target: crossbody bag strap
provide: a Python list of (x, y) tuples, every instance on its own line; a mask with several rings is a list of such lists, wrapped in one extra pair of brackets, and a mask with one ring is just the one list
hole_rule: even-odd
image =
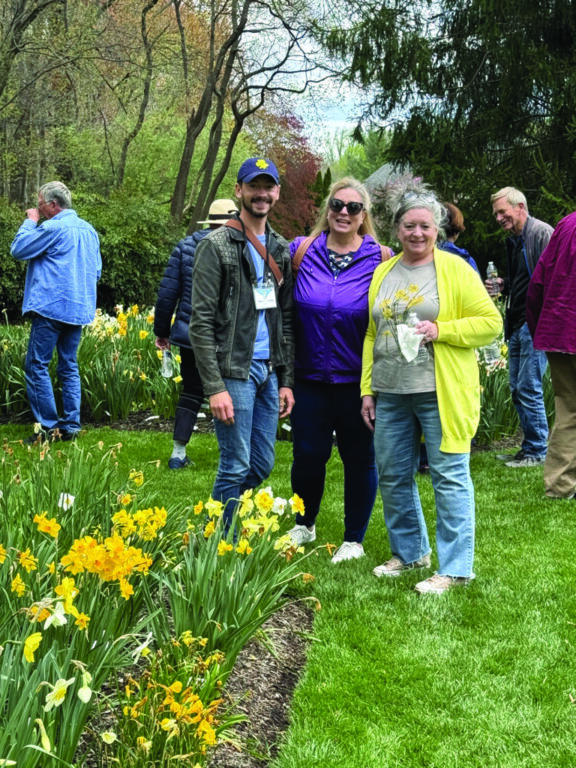
[(244, 233), (264, 261), (269, 267), (273, 274), (279, 288), (283, 285), (284, 281), (282, 273), (275, 260), (271, 257), (267, 256), (266, 250), (256, 236), (249, 227), (244, 226), (236, 219), (230, 219), (223, 225), (227, 227)]
[(311, 236), (302, 240), (296, 251), (292, 260), (292, 274), (295, 282), (299, 269), (300, 265), (304, 256), (312, 244), (316, 240), (316, 236)]

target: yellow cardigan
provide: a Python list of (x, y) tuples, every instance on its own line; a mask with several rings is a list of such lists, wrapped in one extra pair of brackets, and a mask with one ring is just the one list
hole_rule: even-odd
[[(450, 453), (464, 453), (470, 451), (470, 442), (477, 429), (480, 413), (480, 393), (478, 365), (474, 350), (493, 341), (502, 330), (502, 318), (476, 272), (460, 256), (435, 249), (434, 253), (439, 299), (439, 312), (436, 322), (439, 334), (434, 344), (435, 375), (442, 434), (441, 450)], [(369, 291), (369, 324), (364, 343), (361, 395), (374, 395), (372, 384), (373, 353), (376, 327), (371, 313), (383, 279), (402, 256), (398, 256), (380, 265), (375, 271)]]

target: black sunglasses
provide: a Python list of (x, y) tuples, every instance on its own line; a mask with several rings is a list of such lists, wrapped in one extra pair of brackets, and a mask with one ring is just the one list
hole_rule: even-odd
[(364, 206), (363, 202), (350, 202), (346, 203), (338, 198), (330, 198), (328, 205), (331, 210), (336, 213), (340, 213), (345, 207), (349, 215), (354, 216), (358, 214), (363, 210)]

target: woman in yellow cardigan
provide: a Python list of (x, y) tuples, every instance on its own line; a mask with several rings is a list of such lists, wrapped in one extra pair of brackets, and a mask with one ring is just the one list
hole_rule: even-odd
[(474, 348), (489, 344), (500, 332), (503, 321), (476, 272), (458, 256), (434, 248), (446, 214), (443, 204), (423, 185), (412, 182), (389, 196), (393, 228), (403, 249), (400, 254), (377, 268), (369, 292), (370, 320), (363, 351), (362, 414), (367, 425), (375, 431), (376, 459), (392, 558), (373, 570), (377, 577), (393, 577), (413, 568), (430, 568), (430, 546), (415, 478), (422, 431), (426, 442), (437, 511), (436, 540), (439, 565), (437, 573), (416, 585), (417, 592), (440, 594), (454, 586), (466, 584), (473, 577), (474, 537), (474, 492), (469, 469), (470, 442), (478, 426), (480, 407), (479, 371)]

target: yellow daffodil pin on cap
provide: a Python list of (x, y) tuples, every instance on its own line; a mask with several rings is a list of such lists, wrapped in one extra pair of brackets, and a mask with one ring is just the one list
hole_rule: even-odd
[(270, 160), (262, 158), (250, 158), (243, 163), (239, 170), (237, 178), (238, 183), (248, 183), (258, 176), (263, 175), (268, 176), (274, 180), (275, 184), (279, 184), (279, 174), (277, 168)]

